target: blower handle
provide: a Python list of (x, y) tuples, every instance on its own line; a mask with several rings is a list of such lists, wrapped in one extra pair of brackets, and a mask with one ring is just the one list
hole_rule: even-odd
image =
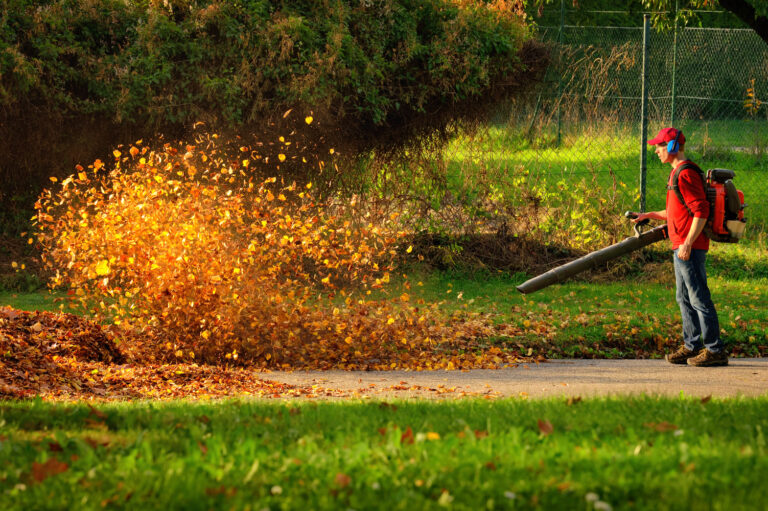
[[(634, 224), (634, 228), (635, 234), (638, 238), (642, 233), (641, 227), (649, 224), (650, 219), (647, 218), (643, 220)], [(633, 219), (637, 218), (640, 214), (630, 211), (626, 211), (624, 214), (625, 218), (629, 219)]]

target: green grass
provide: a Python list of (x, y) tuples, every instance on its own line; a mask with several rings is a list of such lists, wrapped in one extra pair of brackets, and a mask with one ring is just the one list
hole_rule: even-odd
[[(46, 291), (36, 291), (34, 292), (0, 292), (0, 306), (11, 306), (18, 309), (29, 311), (58, 311), (62, 310), (60, 306), (66, 303), (65, 301), (58, 301), (58, 299), (64, 299), (64, 293), (54, 293)], [(64, 310), (69, 311), (66, 307)]]
[[(717, 400), (642, 398), (592, 399), (569, 405), (563, 400), (471, 400), (436, 402), (268, 402), (250, 401), (100, 404), (96, 413), (85, 404), (51, 404), (38, 401), (0, 403), (0, 496), (4, 510), (55, 509), (474, 509), (601, 509), (590, 498), (606, 503), (613, 509), (753, 509), (768, 498), (764, 477), (768, 470), (765, 433), (768, 428), (768, 398)], [(67, 464), (65, 471), (36, 481), (33, 470), (54, 459)], [(544, 434), (538, 421), (552, 423), (552, 434)]]
[[(546, 199), (549, 205), (558, 206), (557, 182), (573, 183), (583, 180), (590, 185), (606, 190), (606, 196), (611, 196), (616, 186), (617, 214), (626, 209), (639, 208), (640, 144), (636, 126), (605, 126), (598, 132), (591, 132), (582, 126), (574, 133), (564, 133), (561, 144), (557, 146), (554, 134), (538, 134), (534, 140), (527, 140), (518, 131), (494, 126), (470, 139), (461, 137), (454, 140), (444, 152), (448, 161), (448, 181), (452, 192), (457, 196), (471, 196), (483, 171), (478, 173), (478, 169), (497, 169), (498, 174), (492, 182), (514, 201), (519, 187), (515, 180), (528, 171), (527, 180), (556, 195)], [(754, 121), (726, 121), (698, 122), (690, 121), (681, 126), (690, 139), (687, 154), (705, 170), (711, 168), (730, 168), (736, 172), (735, 184), (745, 193), (745, 202), (750, 206), (745, 213), (754, 228), (762, 232), (768, 224), (768, 186), (764, 178), (768, 170), (768, 136), (763, 121), (757, 136)], [(663, 209), (666, 195), (666, 183), (670, 170), (670, 166), (661, 164), (649, 147), (647, 157), (646, 194), (646, 210)], [(749, 148), (753, 153), (745, 152), (742, 148)]]

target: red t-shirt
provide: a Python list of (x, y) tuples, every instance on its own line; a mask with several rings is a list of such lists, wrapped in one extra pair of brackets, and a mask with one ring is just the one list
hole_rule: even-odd
[[(688, 207), (693, 214), (693, 218), (673, 190), (667, 190), (666, 206), (668, 231), (673, 250), (678, 248), (685, 240), (689, 232), (694, 217), (709, 218), (709, 204), (700, 174), (695, 169), (687, 168), (680, 172), (678, 180), (679, 189)], [(693, 243), (692, 248), (708, 250), (710, 240), (702, 232)], [(673, 185), (673, 179), (677, 166), (670, 174), (668, 181), (669, 186)], [(693, 162), (688, 160), (678, 166)]]

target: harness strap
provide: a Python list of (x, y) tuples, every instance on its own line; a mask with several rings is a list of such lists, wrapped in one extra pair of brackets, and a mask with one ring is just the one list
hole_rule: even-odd
[(672, 181), (673, 185), (667, 185), (667, 190), (673, 191), (682, 205), (684, 206), (690, 216), (694, 216), (692, 211), (685, 201), (683, 196), (679, 188), (679, 174), (686, 169), (692, 169), (696, 171), (702, 180), (705, 193), (706, 193), (707, 187), (706, 180), (702, 171), (696, 164), (689, 162), (680, 166), (675, 170)]

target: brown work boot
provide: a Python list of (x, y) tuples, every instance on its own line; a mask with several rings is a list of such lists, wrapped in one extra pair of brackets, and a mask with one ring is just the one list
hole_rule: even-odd
[(702, 367), (719, 366), (724, 366), (728, 364), (728, 356), (724, 349), (717, 353), (714, 353), (706, 349), (702, 349), (695, 357), (688, 358), (687, 363), (689, 365)]
[(702, 349), (694, 350), (690, 350), (684, 345), (674, 352), (666, 355), (666, 359), (669, 363), (676, 364), (686, 364), (689, 359), (696, 356), (701, 353)]

